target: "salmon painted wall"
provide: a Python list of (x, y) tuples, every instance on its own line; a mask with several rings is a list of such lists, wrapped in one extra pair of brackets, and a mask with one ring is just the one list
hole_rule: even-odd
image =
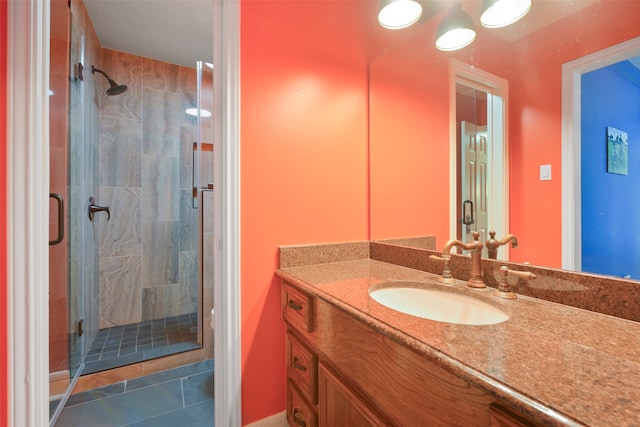
[(449, 167), (448, 160), (448, 83), (448, 64), (446, 57), (434, 50), (425, 49), (424, 34), (431, 32), (429, 22), (370, 63), (370, 130), (371, 239), (399, 238), (435, 234), (438, 243), (448, 240), (449, 218), (448, 214), (449, 192), (448, 181)]
[(0, 326), (0, 425), (8, 425), (8, 380), (8, 345), (7, 292), (7, 195), (6, 191), (7, 185), (7, 126), (6, 119), (7, 111), (6, 107), (7, 99), (7, 0), (0, 0), (0, 38), (0, 163), (2, 172), (0, 176), (0, 243), (0, 291)]
[(362, 2), (243, 0), (241, 5), (241, 322), (243, 423), (249, 423), (285, 410), (284, 330), (280, 307), (280, 284), (275, 275), (279, 245), (364, 240), (368, 239), (367, 128), (367, 23), (362, 18)]

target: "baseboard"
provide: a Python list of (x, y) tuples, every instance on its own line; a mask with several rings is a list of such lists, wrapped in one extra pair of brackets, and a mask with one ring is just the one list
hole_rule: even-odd
[(286, 427), (288, 426), (286, 418), (286, 411), (275, 414), (266, 418), (260, 420), (247, 425), (244, 427)]

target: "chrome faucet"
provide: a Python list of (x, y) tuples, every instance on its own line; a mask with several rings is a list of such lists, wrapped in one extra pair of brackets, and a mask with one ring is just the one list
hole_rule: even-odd
[(500, 246), (505, 245), (511, 241), (511, 247), (515, 249), (518, 248), (518, 241), (515, 235), (511, 234), (507, 234), (502, 240), (496, 240), (495, 237), (496, 232), (492, 230), (489, 232), (490, 238), (486, 242), (486, 246), (488, 254), (488, 258), (493, 259), (497, 259), (497, 251)]
[(452, 247), (457, 247), (464, 250), (471, 250), (471, 270), (470, 277), (467, 283), (468, 287), (479, 288), (485, 288), (486, 286), (482, 280), (481, 259), (481, 254), (483, 246), (482, 242), (479, 241), (479, 233), (475, 230), (472, 234), (474, 241), (469, 243), (464, 243), (458, 240), (449, 240), (445, 245), (443, 249), (443, 258), (446, 259), (450, 258), (450, 252)]

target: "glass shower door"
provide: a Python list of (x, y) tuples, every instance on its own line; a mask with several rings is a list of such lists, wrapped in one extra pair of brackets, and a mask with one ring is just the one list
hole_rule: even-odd
[(85, 220), (82, 214), (87, 215), (84, 207), (86, 203), (82, 200), (85, 153), (85, 148), (83, 142), (85, 138), (85, 114), (83, 90), (83, 42), (84, 37), (76, 21), (71, 17), (71, 34), (69, 58), (69, 103), (68, 126), (69, 132), (68, 175), (69, 247), (69, 256), (68, 260), (69, 272), (68, 290), (69, 294), (69, 368), (71, 377), (75, 376), (83, 360), (83, 349), (81, 320), (83, 316), (83, 257), (87, 256), (83, 248), (83, 234), (82, 225)]

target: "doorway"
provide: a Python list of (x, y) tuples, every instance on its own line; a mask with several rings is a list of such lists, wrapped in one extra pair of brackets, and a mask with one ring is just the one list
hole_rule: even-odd
[[(612, 71), (619, 74), (621, 70), (605, 69), (618, 63), (617, 68), (638, 67), (632, 64), (624, 64), (627, 60), (640, 55), (640, 38), (635, 38), (564, 64), (562, 70), (563, 79), (562, 96), (562, 225), (562, 269), (584, 271), (637, 279), (640, 272), (634, 270), (631, 265), (636, 263), (622, 262), (617, 257), (612, 264), (605, 259), (612, 255), (612, 250), (619, 250), (621, 254), (630, 254), (628, 244), (623, 243), (623, 236), (638, 235), (633, 229), (636, 223), (631, 227), (628, 219), (622, 218), (615, 220), (625, 227), (621, 237), (613, 237), (610, 229), (606, 238), (607, 244), (602, 246), (602, 241), (594, 241), (595, 233), (602, 229), (597, 223), (598, 217), (582, 211), (585, 207), (582, 188), (586, 185), (582, 173), (588, 173), (594, 184), (605, 183), (613, 179), (617, 183), (609, 182), (609, 186), (622, 187), (628, 180), (622, 175), (607, 172), (607, 150), (603, 142), (607, 137), (607, 126), (623, 132), (628, 129), (621, 114), (607, 120), (606, 125), (600, 122), (598, 131), (583, 126), (583, 108), (591, 109), (583, 98), (583, 76), (594, 73), (586, 79), (598, 78), (594, 72), (600, 70), (604, 73)], [(595, 153), (599, 159), (590, 154), (588, 158), (583, 158), (583, 145), (587, 151), (594, 137), (601, 143), (602, 150)], [(594, 181), (594, 166), (587, 163), (598, 159), (602, 163), (597, 166), (601, 177)], [(616, 214), (626, 215), (628, 208), (619, 208)], [(585, 196), (593, 202), (593, 193)], [(596, 254), (604, 248), (608, 253)], [(584, 255), (589, 258), (584, 265)], [(585, 236), (582, 231), (588, 230)], [(606, 220), (612, 216), (607, 214)]]
[[(7, 195), (9, 210), (7, 224), (11, 232), (8, 237), (8, 264), (12, 266), (8, 282), (10, 323), (8, 371), (13, 374), (9, 379), (9, 405), (13, 423), (17, 425), (45, 425), (49, 418), (47, 409), (48, 395), (48, 278), (47, 269), (49, 262), (47, 241), (48, 227), (49, 150), (48, 109), (49, 28), (50, 2), (25, 1), (10, 3), (7, 20), (9, 34), (22, 36), (9, 38), (8, 48), (9, 66), (7, 81), (9, 89), (8, 100), (19, 115), (8, 112), (7, 123), (10, 146), (7, 161), (10, 186)], [(212, 2), (215, 9), (215, 39), (214, 60), (221, 65), (215, 72), (220, 89), (215, 95), (215, 140), (219, 148), (215, 171), (217, 182), (216, 213), (225, 205), (225, 213), (215, 216), (215, 240), (214, 265), (223, 267), (214, 269), (215, 297), (221, 307), (216, 313), (215, 354), (218, 370), (215, 387), (216, 424), (240, 425), (241, 400), (240, 388), (239, 253), (239, 52), (239, 5), (235, 2), (216, 1)]]
[[(489, 231), (494, 230), (498, 236), (506, 234), (508, 221), (508, 184), (506, 116), (506, 104), (508, 89), (506, 80), (469, 66), (453, 59), (451, 65), (451, 89), (452, 109), (450, 114), (451, 128), (451, 176), (450, 183), (451, 205), (451, 235), (464, 242), (472, 241), (472, 231), (478, 231), (480, 242), (485, 242), (489, 236)], [(508, 259), (508, 252), (504, 251), (499, 254), (499, 259)], [(482, 254), (486, 257), (486, 247)]]

